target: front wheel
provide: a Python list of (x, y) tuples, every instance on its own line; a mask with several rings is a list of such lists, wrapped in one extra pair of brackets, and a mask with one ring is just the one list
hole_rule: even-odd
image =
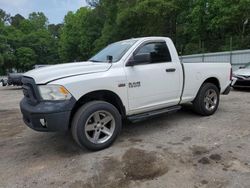
[(71, 129), (74, 140), (82, 147), (85, 147), (91, 150), (100, 150), (109, 147), (114, 141), (120, 132), (122, 127), (121, 116), (119, 112), (112, 104), (102, 101), (94, 101), (86, 104), (81, 107), (76, 113), (73, 119)]
[(193, 100), (193, 104), (195, 112), (201, 115), (205, 116), (209, 116), (215, 113), (217, 109), (219, 104), (220, 96), (219, 90), (217, 86), (211, 83), (204, 83), (201, 87), (194, 101)]

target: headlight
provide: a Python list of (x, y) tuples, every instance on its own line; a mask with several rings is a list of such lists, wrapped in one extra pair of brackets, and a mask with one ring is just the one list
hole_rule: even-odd
[(238, 75), (234, 74), (231, 76), (236, 79), (240, 78), (239, 77)]
[(40, 93), (41, 96), (43, 100), (67, 100), (71, 98), (72, 96), (67, 89), (66, 90), (63, 86), (57, 85), (42, 85), (38, 86)]

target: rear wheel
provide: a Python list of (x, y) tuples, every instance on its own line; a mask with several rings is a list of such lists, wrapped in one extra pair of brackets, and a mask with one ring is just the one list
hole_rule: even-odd
[(194, 109), (196, 113), (201, 114), (199, 115), (207, 116), (211, 115), (215, 113), (218, 107), (220, 98), (219, 90), (217, 86), (211, 83), (204, 83), (201, 87), (194, 101), (193, 102)]
[(121, 120), (121, 116), (116, 108), (111, 104), (106, 102), (100, 101), (94, 101), (86, 104), (81, 107), (74, 116), (71, 129), (74, 140), (82, 147), (85, 147), (91, 150), (100, 150), (109, 147), (114, 141), (120, 132), (122, 124)]

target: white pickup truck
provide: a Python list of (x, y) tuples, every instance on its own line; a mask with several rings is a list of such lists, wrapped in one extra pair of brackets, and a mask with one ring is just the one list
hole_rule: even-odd
[(179, 110), (182, 104), (192, 102), (195, 111), (199, 114), (206, 116), (214, 114), (217, 109), (219, 104), (220, 94), (228, 94), (230, 90), (230, 86), (232, 74), (231, 65), (228, 63), (190, 63), (182, 64), (179, 59), (174, 44), (169, 38), (161, 37), (145, 37), (126, 40), (114, 43), (108, 46), (86, 62), (62, 64), (38, 69), (27, 72), (22, 78), (24, 97), (20, 103), (24, 121), (30, 128), (39, 131), (66, 131), (71, 130), (73, 137), (78, 144), (92, 150), (99, 150), (110, 146), (116, 138), (121, 130), (122, 124), (122, 119), (127, 119), (132, 121), (137, 121), (160, 114)]

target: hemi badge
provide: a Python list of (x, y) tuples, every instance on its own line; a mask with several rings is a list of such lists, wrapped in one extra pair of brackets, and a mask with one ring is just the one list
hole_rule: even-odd
[(122, 84), (118, 84), (118, 87), (125, 87), (127, 85), (124, 83), (120, 83)]

